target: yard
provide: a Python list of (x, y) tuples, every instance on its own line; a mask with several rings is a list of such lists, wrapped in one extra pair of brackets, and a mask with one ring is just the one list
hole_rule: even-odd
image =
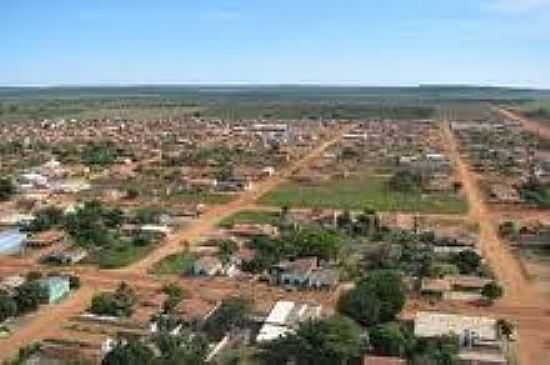
[(86, 261), (99, 266), (104, 269), (115, 269), (127, 266), (142, 259), (154, 249), (155, 245), (151, 244), (146, 246), (118, 245), (108, 248), (103, 249), (94, 254)]
[(159, 262), (155, 265), (152, 271), (154, 274), (163, 275), (180, 275), (191, 271), (195, 260), (195, 256), (188, 252), (180, 252), (182, 253), (175, 254), (168, 256)]
[(248, 211), (244, 210), (246, 211), (241, 211), (231, 216), (224, 219), (218, 224), (220, 227), (229, 228), (237, 224), (269, 224), (276, 225), (280, 220), (280, 212), (252, 211)]
[(446, 214), (461, 214), (467, 212), (467, 203), (460, 197), (445, 193), (424, 194), (418, 193), (402, 193), (389, 191), (387, 187), (387, 178), (379, 176), (364, 176), (359, 178), (344, 180), (334, 180), (316, 185), (304, 185), (297, 183), (288, 183), (265, 195), (259, 201), (265, 205), (313, 208), (326, 208), (359, 210), (367, 207), (380, 211), (395, 211)]

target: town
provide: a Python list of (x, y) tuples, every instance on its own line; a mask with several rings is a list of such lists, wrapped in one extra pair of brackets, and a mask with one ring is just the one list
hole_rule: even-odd
[(284, 118), (274, 115), (251, 118), (212, 116), (193, 109), (168, 118), (104, 117), (100, 118), (54, 117), (0, 124), (0, 359), (19, 364), (161, 364), (495, 364), (545, 364), (550, 339), (549, 296), (550, 198), (550, 129), (519, 110), (491, 103), (449, 104), (429, 116), (311, 117)]

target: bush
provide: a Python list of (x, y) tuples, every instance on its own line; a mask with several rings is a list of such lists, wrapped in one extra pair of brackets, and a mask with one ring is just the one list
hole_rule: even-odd
[(0, 322), (4, 322), (8, 318), (16, 316), (18, 312), (17, 304), (15, 300), (4, 293), (0, 293)]
[(388, 185), (391, 190), (401, 192), (412, 192), (420, 190), (422, 187), (422, 177), (420, 174), (413, 172), (409, 170), (402, 170), (397, 172), (392, 176), (388, 182)]
[(13, 182), (10, 178), (0, 178), (0, 201), (6, 201), (10, 199), (15, 193), (16, 192), (16, 188)]
[(92, 302), (90, 310), (93, 314), (99, 315), (119, 317), (130, 317), (133, 312), (133, 308), (137, 301), (137, 297), (134, 291), (127, 284), (122, 283), (117, 290), (113, 293), (106, 292), (95, 295), (92, 299)]
[(15, 289), (14, 299), (17, 305), (18, 310), (19, 314), (22, 314), (37, 310), (41, 304), (46, 304), (48, 300), (48, 293), (46, 288), (37, 281), (28, 281)]

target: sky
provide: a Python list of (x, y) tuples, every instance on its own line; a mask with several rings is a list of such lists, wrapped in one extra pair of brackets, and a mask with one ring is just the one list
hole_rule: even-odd
[(384, 86), (402, 86), (424, 84), (469, 84), (550, 88), (550, 0), (192, 0), (2, 0), (0, 15), (0, 85), (211, 84), (314, 84)]

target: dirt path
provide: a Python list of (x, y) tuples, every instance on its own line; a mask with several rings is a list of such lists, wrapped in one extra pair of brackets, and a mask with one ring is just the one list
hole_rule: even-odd
[(457, 173), (463, 184), (463, 188), (470, 207), (469, 218), (479, 225), (481, 251), (497, 277), (505, 287), (505, 297), (497, 306), (490, 308), (487, 312), (494, 317), (514, 319), (518, 324), (521, 341), (520, 352), (520, 360), (523, 365), (543, 365), (550, 354), (550, 305), (541, 293), (537, 291), (533, 285), (525, 275), (518, 260), (498, 236), (493, 216), (484, 201), (476, 178), (458, 152), (457, 144), (448, 123), (444, 123), (443, 130), (449, 155), (455, 162)]
[(93, 287), (84, 286), (71, 296), (58, 305), (52, 305), (41, 308), (39, 312), (29, 315), (28, 322), (20, 328), (18, 328), (10, 337), (0, 340), (0, 359), (4, 360), (16, 355), (20, 348), (32, 343), (37, 340), (46, 338), (62, 328), (64, 318), (69, 318), (82, 312), (90, 305), (90, 301), (95, 291)]

